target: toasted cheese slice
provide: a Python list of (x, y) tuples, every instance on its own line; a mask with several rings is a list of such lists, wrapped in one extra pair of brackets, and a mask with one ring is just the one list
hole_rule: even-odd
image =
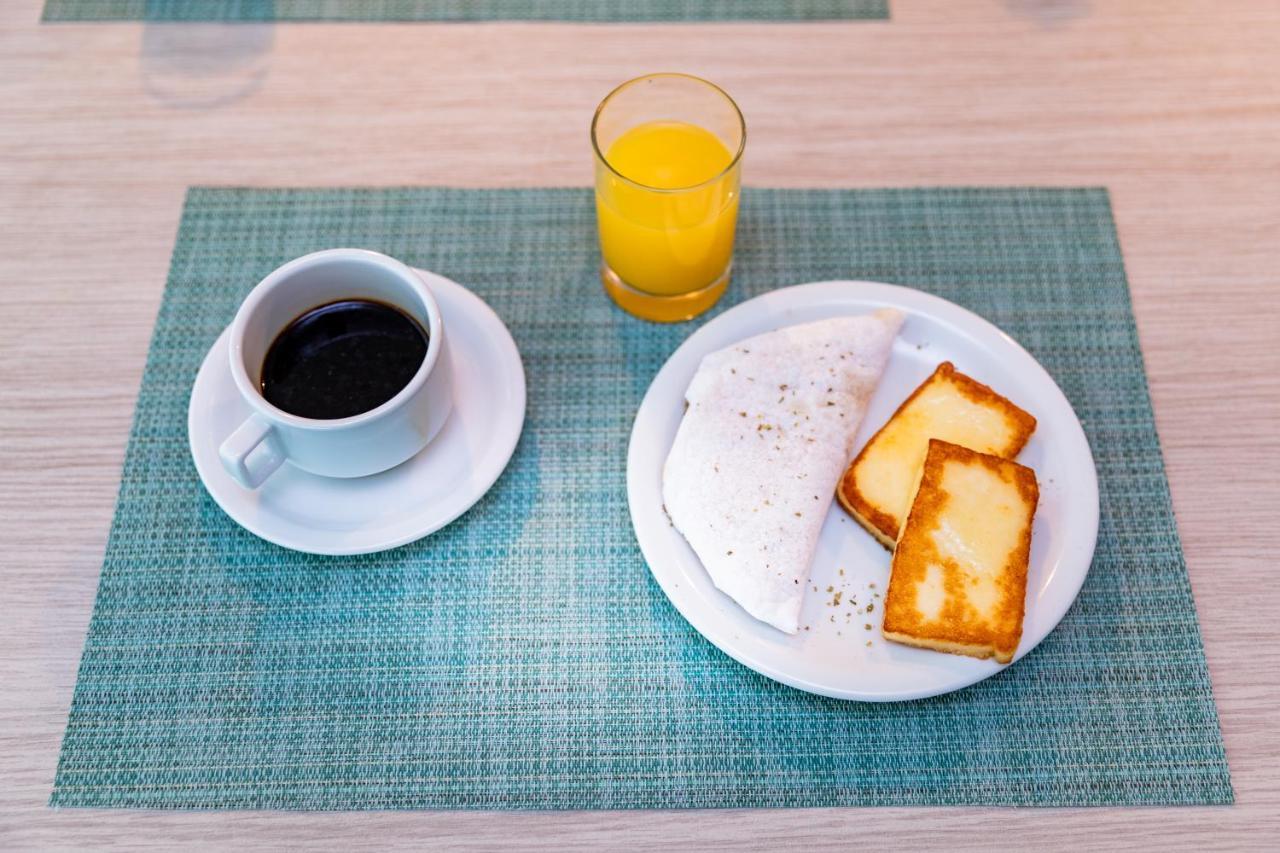
[(841, 472), (850, 452), (859, 422), (884, 369), (903, 318), (898, 311), (883, 310), (870, 315), (835, 318), (787, 327), (750, 338), (704, 357), (685, 394), (687, 405), (663, 470), (663, 501), (674, 527), (684, 536), (716, 585), (753, 617), (790, 634), (796, 631), (813, 555)]
[(990, 388), (956, 371), (951, 362), (944, 362), (904, 402), (885, 425), (867, 443), (846, 470), (838, 486), (837, 497), (848, 512), (886, 547), (893, 549), (911, 501), (912, 492), (929, 440), (935, 438), (984, 453), (1013, 459), (1019, 453), (1035, 429), (1035, 418)]
[(1022, 631), (1032, 524), (1038, 500), (1038, 484), (1033, 470), (1005, 458), (980, 453), (942, 441), (930, 440), (911, 509), (893, 556), (882, 631), (889, 641), (1009, 663), (1017, 650)]

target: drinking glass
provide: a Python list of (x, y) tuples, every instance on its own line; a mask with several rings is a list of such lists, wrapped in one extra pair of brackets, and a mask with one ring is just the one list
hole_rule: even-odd
[(724, 293), (729, 282), (740, 193), (740, 171), (747, 130), (740, 110), (727, 93), (708, 81), (685, 74), (661, 73), (630, 80), (612, 91), (598, 106), (590, 129), (595, 157), (595, 192), (602, 257), (601, 275), (605, 291), (621, 308), (643, 319), (665, 322), (685, 321), (709, 309)]

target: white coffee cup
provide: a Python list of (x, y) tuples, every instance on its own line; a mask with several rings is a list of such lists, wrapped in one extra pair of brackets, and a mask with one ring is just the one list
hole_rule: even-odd
[[(451, 369), (440, 310), (428, 286), (413, 270), (398, 261), (376, 252), (354, 249), (332, 249), (303, 256), (274, 270), (249, 293), (236, 314), (230, 333), (230, 370), (237, 388), (254, 413), (220, 445), (219, 454), (225, 469), (245, 488), (256, 489), (286, 461), (303, 470), (323, 476), (345, 478), (367, 476), (392, 468), (417, 454), (440, 432), (452, 409)], [(271, 405), (260, 392), (261, 369), (268, 350), (278, 334), (300, 315), (321, 305), (345, 299), (370, 299), (394, 306), (415, 320), (429, 334), (425, 360), (407, 385), (390, 400), (369, 411), (346, 418), (323, 420), (296, 416)]]

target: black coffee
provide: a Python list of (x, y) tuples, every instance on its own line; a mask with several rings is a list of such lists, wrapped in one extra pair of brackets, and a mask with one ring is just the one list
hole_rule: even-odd
[(416, 321), (392, 306), (368, 300), (345, 300), (322, 305), (299, 316), (280, 332), (267, 352), (261, 371), (261, 391), (266, 401), (290, 414), (313, 419), (339, 419), (367, 412), (390, 400), (407, 385), (423, 363), (428, 347), (428, 335)]

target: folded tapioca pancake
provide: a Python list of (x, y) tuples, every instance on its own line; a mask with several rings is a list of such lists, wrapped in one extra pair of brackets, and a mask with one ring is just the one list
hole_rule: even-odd
[(899, 311), (882, 310), (870, 315), (837, 318), (787, 327), (748, 339), (705, 356), (686, 393), (687, 407), (663, 471), (663, 497), (668, 515), (698, 556), (717, 587), (736, 600), (752, 616), (790, 634), (796, 631), (813, 554), (838, 481), (849, 458), (854, 436), (886, 364), (903, 318)]

